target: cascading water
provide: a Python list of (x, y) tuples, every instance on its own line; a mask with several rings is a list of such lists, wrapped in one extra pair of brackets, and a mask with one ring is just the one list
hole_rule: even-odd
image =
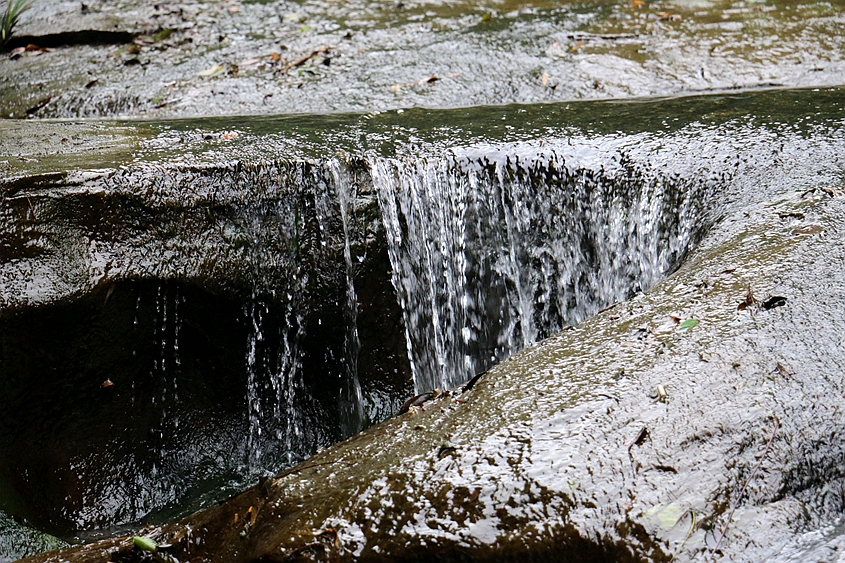
[(302, 454), (303, 423), (295, 399), (297, 392), (301, 390), (302, 364), (300, 343), (303, 336), (303, 318), (292, 294), (287, 293), (282, 315), (282, 323), (274, 329), (265, 324), (265, 319), (270, 313), (269, 305), (254, 295), (246, 307), (246, 315), (251, 328), (247, 341), (246, 365), (247, 369), (247, 399), (249, 435), (246, 447), (247, 465), (250, 471), (259, 472), (274, 465), (280, 454), (288, 464)]
[[(254, 481), (257, 475), (277, 471), (358, 430), (367, 422), (392, 415), (410, 391), (411, 374), (418, 390), (452, 387), (520, 349), (651, 284), (676, 265), (695, 237), (698, 205), (707, 183), (690, 173), (688, 181), (661, 175), (619, 157), (626, 151), (578, 152), (546, 142), (454, 151), (443, 157), (302, 161), (219, 168), (156, 169), (144, 175), (132, 169), (110, 178), (112, 189), (135, 193), (140, 177), (148, 193), (177, 194), (161, 205), (183, 206), (166, 232), (190, 231), (154, 254), (145, 243), (138, 259), (150, 280), (119, 281), (76, 303), (70, 300), (56, 306), (101, 320), (92, 324), (76, 313), (80, 326), (50, 338), (68, 358), (89, 338), (112, 351), (77, 357), (50, 385), (64, 385), (92, 365), (103, 400), (90, 403), (90, 382), (74, 388), (69, 404), (89, 406), (64, 411), (69, 419), (86, 421), (88, 442), (82, 445), (68, 427), (60, 442), (74, 459), (43, 459), (33, 450), (5, 475), (22, 475), (36, 467), (68, 467), (78, 481), (55, 478), (48, 500), (38, 506), (50, 528), (60, 532), (114, 526), (193, 508)], [(19, 441), (30, 442), (51, 429), (38, 428), (26, 386), (19, 387), (5, 420), (21, 428)], [(49, 334), (56, 323), (33, 324), (22, 317), (20, 326)], [(15, 349), (27, 343), (11, 328), (5, 333)], [(57, 515), (51, 498), (66, 499), (78, 493)], [(100, 388), (103, 373), (116, 383), (110, 392)], [(37, 373), (52, 373), (49, 358), (35, 351), (45, 367)], [(17, 483), (33, 499), (36, 484)], [(22, 447), (7, 438), (3, 452)], [(157, 216), (142, 208), (139, 218)]]
[(585, 154), (547, 145), (542, 147), (523, 145), (504, 150), (488, 147), (480, 159), (472, 151), (454, 152), (445, 158), (412, 160), (372, 159), (369, 164), (383, 214), (395, 287), (405, 323), (408, 351), (417, 392), (453, 387), (525, 347), (655, 283), (680, 260), (696, 233), (695, 221), (706, 184), (647, 172), (619, 157), (596, 159), (599, 165), (584, 166)]
[(360, 349), (360, 340), (357, 326), (358, 300), (354, 284), (355, 268), (352, 258), (350, 231), (353, 219), (353, 190), (356, 184), (336, 159), (328, 162), (328, 168), (334, 184), (340, 211), (344, 240), (343, 251), (346, 268), (346, 307), (348, 320), (345, 338), (345, 352), (344, 357), (345, 375), (340, 399), (343, 433), (348, 436), (360, 431), (364, 422), (363, 398), (358, 373), (358, 357)]
[[(247, 400), (249, 415), (248, 463), (252, 471), (261, 471), (278, 466), (279, 454), (287, 465), (312, 451), (321, 442), (303, 420), (302, 409), (305, 398), (303, 371), (304, 340), (313, 337), (309, 332), (309, 277), (299, 265), (294, 265), (285, 289), (264, 286), (261, 276), (268, 266), (266, 260), (256, 257), (256, 288), (244, 311), (250, 327), (246, 355), (247, 375)], [(316, 231), (310, 235), (319, 252), (330, 252), (333, 238), (342, 237), (342, 247), (345, 299), (338, 306), (342, 311), (342, 326), (332, 327), (343, 331), (342, 350), (323, 350), (333, 368), (327, 376), (336, 378), (339, 437), (347, 437), (361, 430), (365, 417), (357, 363), (360, 344), (357, 327), (357, 298), (354, 285), (355, 269), (352, 256), (350, 227), (354, 221), (352, 195), (354, 181), (345, 167), (337, 159), (318, 165), (300, 165), (284, 171), (283, 181), (308, 188)], [(292, 239), (308, 238), (297, 224), (299, 211), (289, 202), (279, 202), (275, 208), (265, 210), (288, 230)], [(267, 224), (266, 216), (253, 219), (248, 230), (254, 240), (259, 240)], [(281, 317), (268, 323), (267, 318), (271, 313), (270, 299), (283, 304)], [(312, 332), (322, 327), (323, 319), (319, 317), (311, 327)], [(299, 259), (315, 260), (316, 256), (303, 256)], [(269, 297), (259, 297), (259, 289)], [(258, 253), (266, 250), (256, 244)]]

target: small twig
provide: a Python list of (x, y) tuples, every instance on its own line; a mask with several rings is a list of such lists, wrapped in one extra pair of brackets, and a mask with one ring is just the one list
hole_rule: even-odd
[(722, 531), (722, 534), (714, 549), (710, 553), (710, 561), (719, 549), (726, 535), (734, 514), (749, 484), (754, 478), (757, 472), (766, 458), (776, 435), (778, 428), (778, 421), (775, 420), (770, 437), (766, 445), (763, 455), (753, 469), (751, 474), (745, 482), (738, 496), (733, 503)]
[(292, 474), (298, 473), (311, 468), (330, 465), (339, 464), (349, 466), (353, 465), (352, 463), (338, 460), (329, 461), (320, 463), (314, 463), (302, 466), (295, 466), (283, 472), (276, 477), (273, 483), (273, 487), (279, 485), (284, 478)]
[(330, 50), (330, 46), (326, 45), (313, 50), (309, 54), (305, 55), (286, 65), (279, 70), (279, 72), (284, 73), (293, 68), (300, 66), (318, 54), (325, 52)]
[(597, 39), (609, 41), (632, 39), (636, 39), (639, 38), (639, 34), (601, 34), (580, 33), (576, 34), (566, 35), (569, 40), (583, 41), (593, 40)]
[[(687, 533), (679, 549), (679, 551), (683, 549), (687, 542), (694, 532), (697, 525), (697, 518), (696, 509), (690, 508), (679, 518), (678, 522), (687, 514), (689, 514), (691, 518), (691, 524)], [(672, 563), (675, 559), (676, 553), (673, 553), (670, 559), (670, 563)]]

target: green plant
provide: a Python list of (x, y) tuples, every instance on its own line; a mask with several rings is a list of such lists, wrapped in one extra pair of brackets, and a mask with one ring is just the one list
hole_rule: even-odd
[(15, 27), (21, 14), (31, 6), (32, 0), (7, 0), (7, 4), (0, 23), (0, 48), (4, 47), (11, 38)]

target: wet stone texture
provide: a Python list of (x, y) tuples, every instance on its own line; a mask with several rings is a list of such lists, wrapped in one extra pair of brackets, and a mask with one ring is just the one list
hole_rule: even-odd
[[(842, 502), (840, 419), (841, 370), (840, 343), (842, 237), (845, 215), (840, 185), (835, 192), (789, 193), (767, 205), (754, 206), (744, 223), (711, 235), (679, 271), (658, 286), (500, 364), (466, 392), (455, 391), (340, 444), (256, 488), (174, 524), (142, 531), (172, 546), (169, 551), (181, 561), (198, 557), (221, 561), (380, 560), (525, 560), (629, 561), (691, 560), (700, 556), (727, 561), (795, 560), (796, 551), (817, 562), (825, 544), (837, 545)], [(31, 560), (133, 561), (131, 540), (120, 538)], [(691, 329), (672, 317), (701, 321)], [(748, 288), (759, 300), (748, 306)]]
[[(287, 166), (182, 168), (153, 168), (15, 179), (5, 184), (0, 349), (3, 396), (0, 474), (10, 492), (2, 508), (42, 529), (65, 535), (120, 525), (154, 513), (158, 519), (209, 503), (270, 468), (287, 466), (393, 412), (412, 388), (384, 241), (366, 185), (348, 201), (343, 222), (330, 170), (300, 161)], [(357, 318), (351, 319), (347, 304), (350, 278), (359, 286)], [(356, 186), (354, 166), (343, 168), (343, 190)], [(238, 192), (238, 177), (247, 186)]]
[(157, 4), (92, 0), (80, 3), (40, 0), (22, 18), (11, 47), (37, 46), (22, 53), (0, 55), (0, 115), (7, 117), (197, 116), (339, 111), (377, 111), (414, 107), (443, 107), (689, 93), (747, 88), (837, 85), (843, 83), (842, 1), (820, 2), (722, 0), (631, 2), (601, 0), (587, 4), (551, 2), (410, 0), (366, 2), (286, 1), (182, 1)]
[[(29, 561), (139, 561), (143, 556), (130, 537), (141, 533), (165, 545), (158, 558), (217, 561), (357, 560), (362, 561), (562, 561), (824, 561), (826, 551), (842, 543), (841, 337), (845, 212), (841, 91), (784, 93), (781, 107), (767, 93), (744, 97), (769, 109), (754, 113), (733, 97), (684, 100), (714, 122), (619, 134), (530, 127), (495, 142), (468, 142), (441, 159), (458, 188), (492, 168), (489, 178), (546, 177), (557, 168), (595, 179), (588, 193), (609, 194), (626, 177), (644, 192), (663, 185), (673, 206), (691, 193), (690, 213), (671, 240), (684, 260), (651, 287), (501, 362), (467, 388), (457, 387), (271, 476), (245, 472), (257, 485), (219, 503), (177, 521), (152, 513), (145, 528), (125, 517), (130, 534), (32, 557)], [(396, 405), (411, 367), (395, 376), (397, 392), (367, 400), (385, 384), (369, 382), (361, 366), (381, 366), (380, 378), (391, 374), (385, 359), (401, 345), (403, 312), (366, 311), (397, 302), (387, 285), (396, 261), (374, 208), (379, 170), (417, 170), (417, 187), (428, 185), (421, 171), (436, 161), (441, 123), (459, 124), (456, 113), (445, 112), (424, 131), (413, 131), (420, 148), (396, 158), (330, 159), (210, 167), (136, 164), (73, 181), (28, 185), (21, 174), (7, 183), (7, 227), (28, 242), (7, 249), (3, 353), (23, 345), (32, 350), (3, 363), (16, 415), (2, 422), (25, 434), (53, 421), (55, 394), (14, 379), (21, 372), (66, 390), (59, 395), (85, 404), (80, 420), (102, 423), (88, 438), (91, 451), (114, 443), (160, 471), (169, 462), (191, 474), (186, 481), (153, 479), (150, 491), (125, 496), (121, 509), (140, 499), (160, 499), (198, 478), (205, 431), (238, 434), (247, 465), (263, 452), (288, 452), (278, 444), (309, 438), (289, 430), (333, 431), (336, 438), (359, 422), (338, 413), (355, 413), (350, 378), (338, 378), (329, 394), (334, 411), (313, 394), (297, 398), (304, 411), (272, 411), (290, 398), (267, 386), (257, 397), (246, 391), (225, 402), (212, 394), (231, 395), (238, 379), (198, 392), (214, 371), (202, 361), (237, 364), (241, 384), (253, 389), (299, 346), (302, 369), (282, 390), (333, 385), (306, 365), (324, 339), (345, 350), (350, 341), (348, 310), (338, 304), (357, 299), (358, 369), (364, 416), (381, 417), (378, 405)], [(143, 434), (148, 425), (118, 416), (127, 382), (103, 379), (137, 348), (153, 366), (125, 376), (138, 384), (184, 369), (178, 388), (158, 385), (139, 419), (150, 421), (167, 408), (172, 451)], [(659, 197), (654, 204), (590, 217), (607, 235), (594, 241), (638, 240), (648, 250), (650, 217), (662, 217)], [(128, 199), (123, 217), (131, 238), (94, 227), (86, 214), (62, 214), (63, 206), (98, 194), (106, 202)], [(63, 481), (46, 475), (43, 487), (28, 485), (14, 467), (5, 478), (33, 509), (39, 490), (69, 491)], [(56, 448), (1, 459), (34, 466), (49, 452), (70, 457), (59, 428)], [(93, 328), (85, 337), (63, 335), (51, 315), (66, 315)], [(209, 252), (217, 252), (231, 277), (212, 271), (195, 241), (207, 231)], [(157, 223), (139, 221), (149, 207), (168, 218), (169, 207), (180, 210), (164, 238)], [(67, 381), (48, 357), (54, 351), (87, 375)], [(94, 362), (83, 350), (106, 336), (118, 345)], [(59, 532), (61, 509), (42, 503), (42, 518)], [(62, 274), (42, 277), (65, 283), (31, 284), (36, 264)], [(155, 256), (141, 253), (149, 232), (165, 242)], [(508, 110), (552, 116), (561, 108), (543, 106)], [(346, 321), (331, 335), (318, 328), (333, 315)], [(499, 254), (505, 256), (522, 241), (515, 229)], [(229, 340), (241, 343), (241, 355), (209, 343)], [(194, 396), (196, 413), (171, 398)], [(32, 403), (46, 413), (25, 424)], [(70, 233), (61, 239), (47, 230), (55, 223)], [(10, 431), (0, 447), (21, 448)], [(393, 194), (409, 214), (413, 200)], [(596, 276), (612, 289), (618, 276)], [(312, 309), (296, 309), (297, 299), (310, 300)], [(322, 367), (341, 357), (324, 352)], [(374, 344), (385, 351), (365, 359)], [(84, 264), (66, 272), (56, 264)], [(440, 244), (420, 234), (421, 245)], [(231, 454), (225, 439), (214, 446)], [(240, 418), (226, 410), (240, 404)]]

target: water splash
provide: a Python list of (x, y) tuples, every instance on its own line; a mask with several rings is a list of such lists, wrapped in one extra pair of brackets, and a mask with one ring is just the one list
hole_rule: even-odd
[(525, 347), (655, 283), (680, 261), (695, 237), (705, 182), (654, 173), (616, 154), (574, 153), (566, 147), (522, 145), (478, 151), (454, 152), (444, 158), (412, 160), (372, 159), (370, 165), (387, 235), (394, 287), (403, 313), (409, 357), (417, 391), (453, 387)]

